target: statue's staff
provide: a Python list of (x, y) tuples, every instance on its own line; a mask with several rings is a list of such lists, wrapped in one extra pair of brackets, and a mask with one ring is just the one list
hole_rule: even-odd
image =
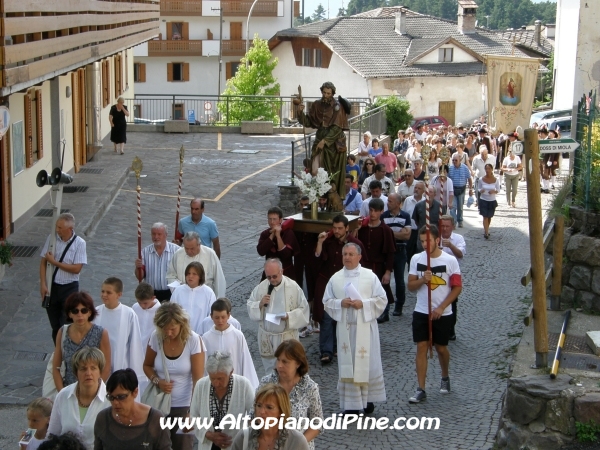
[[(302, 90), (300, 84), (298, 87), (298, 94), (296, 94), (294, 100), (293, 98), (293, 103), (296, 107), (297, 106), (303, 103)], [(304, 123), (302, 123), (303, 129), (303, 134), (304, 142), (305, 152), (308, 152), (308, 148), (306, 138), (306, 134), (305, 127)]]
[[(133, 161), (131, 167), (134, 172), (136, 177), (137, 183), (136, 192), (137, 190), (137, 221), (138, 243), (138, 259), (142, 260), (142, 240), (141, 217), (141, 193), (140, 178), (141, 172), (143, 168), (143, 164), (140, 158), (136, 156)], [(145, 275), (145, 266), (142, 266), (136, 269), (136, 277), (140, 283), (144, 279)]]
[[(425, 208), (427, 249), (425, 248), (427, 263), (427, 271), (431, 271), (431, 261), (429, 245), (430, 245), (430, 201), (428, 187), (425, 190)], [(428, 293), (428, 344), (430, 356), (430, 359), (433, 359), (433, 350), (432, 327), (432, 298), (431, 281), (427, 283)], [(431, 153), (431, 150), (429, 146), (423, 146), (421, 153), (423, 160), (428, 162)], [(428, 167), (428, 163), (425, 166), (425, 176), (424, 178), (427, 186), (429, 180)]]
[(184, 146), (181, 146), (179, 153), (180, 167), (179, 174), (178, 191), (175, 222), (174, 242), (180, 243), (183, 237), (183, 235), (179, 231), (178, 226), (180, 211), (180, 203), (182, 187), (183, 165), (184, 161), (184, 157), (185, 151)]

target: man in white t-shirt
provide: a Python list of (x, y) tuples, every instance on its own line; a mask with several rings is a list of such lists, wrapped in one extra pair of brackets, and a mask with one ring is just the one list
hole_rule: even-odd
[[(440, 393), (447, 395), (450, 391), (449, 368), (450, 354), (447, 347), (453, 322), (451, 304), (455, 300), (462, 290), (462, 284), (460, 268), (456, 258), (442, 251), (440, 247), (439, 229), (434, 225), (430, 225), (429, 237), (425, 226), (419, 230), (419, 238), (425, 251), (415, 255), (411, 260), (407, 286), (410, 291), (417, 291), (417, 299), (412, 321), (413, 341), (417, 344), (416, 367), (418, 382), (418, 388), (414, 395), (408, 399), (410, 403), (418, 403), (426, 399), (425, 385), (428, 361), (427, 356), (429, 336), (429, 322), (431, 318), (432, 338), (440, 363), (442, 377), (441, 382)], [(431, 289), (431, 316), (430, 318), (428, 301), (429, 289)], [(430, 259), (428, 268), (427, 253), (429, 253)]]

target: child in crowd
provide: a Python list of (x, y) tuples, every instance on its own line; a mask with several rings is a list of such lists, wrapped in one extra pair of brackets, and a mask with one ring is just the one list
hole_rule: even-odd
[(185, 272), (185, 278), (186, 284), (177, 287), (174, 291), (171, 298), (171, 302), (178, 304), (187, 312), (190, 318), (190, 326), (197, 334), (201, 334), (201, 324), (204, 319), (209, 316), (211, 305), (216, 301), (216, 297), (212, 289), (205, 284), (205, 272), (201, 263), (194, 261), (187, 265)]
[(132, 307), (137, 316), (139, 324), (142, 345), (145, 351), (146, 347), (151, 334), (155, 329), (154, 322), (154, 317), (157, 311), (160, 306), (160, 302), (155, 298), (153, 286), (145, 282), (140, 282), (136, 288), (135, 293), (135, 297), (137, 301)]
[(229, 324), (230, 314), (231, 308), (229, 300), (225, 298), (220, 298), (211, 305), (211, 312), (210, 316), (214, 322), (214, 326), (201, 337), (207, 349), (207, 354), (211, 354), (217, 351), (230, 354), (233, 361), (233, 373), (246, 377), (255, 389), (258, 387), (259, 382), (246, 340), (242, 332), (238, 330)]
[(358, 186), (357, 181), (359, 178), (360, 172), (360, 168), (356, 163), (356, 156), (352, 154), (351, 153), (348, 157), (348, 163), (346, 166), (346, 174), (349, 174), (353, 176), (353, 184), (352, 186), (355, 190)]
[(108, 331), (111, 348), (111, 373), (117, 370), (131, 368), (136, 372), (141, 392), (147, 383), (147, 379), (143, 371), (143, 362), (146, 348), (142, 344), (139, 324), (137, 316), (131, 307), (122, 304), (119, 300), (123, 292), (123, 283), (118, 277), (108, 277), (102, 285), (101, 297), (104, 304), (96, 308), (97, 315), (93, 322)]
[[(28, 444), (20, 444), (20, 450), (36, 450), (42, 442), (46, 440), (47, 432), (49, 426), (50, 418), (53, 402), (47, 398), (39, 397), (31, 402), (27, 408), (28, 431), (22, 433), (20, 440), (23, 442), (28, 440)], [(35, 431), (32, 435), (33, 429)]]
[[(200, 328), (203, 333), (197, 333), (202, 336), (211, 329), (213, 328), (214, 324), (212, 317), (208, 315), (201, 323)], [(241, 331), (241, 323), (230, 314), (227, 322), (235, 328)], [(231, 311), (232, 307), (230, 302), (227, 298), (223, 297), (218, 300), (226, 303), (226, 307), (228, 311)], [(211, 308), (212, 311), (212, 305)]]

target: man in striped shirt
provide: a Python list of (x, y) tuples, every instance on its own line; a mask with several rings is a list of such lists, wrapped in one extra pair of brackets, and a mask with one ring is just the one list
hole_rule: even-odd
[(168, 228), (165, 224), (159, 222), (154, 224), (151, 229), (152, 244), (142, 249), (142, 259), (136, 259), (135, 265), (137, 270), (144, 267), (144, 280), (153, 287), (155, 297), (160, 301), (169, 301), (171, 297), (171, 291), (167, 285), (167, 272), (172, 258), (176, 251), (181, 248), (177, 245), (167, 241)]
[[(64, 304), (67, 297), (71, 294), (79, 291), (79, 275), (85, 263), (87, 265), (86, 242), (74, 233), (75, 219), (71, 213), (64, 213), (58, 216), (56, 224), (56, 241), (53, 252), (49, 251), (50, 235), (47, 239), (41, 253), (40, 272), (40, 291), (42, 302), (46, 296), (50, 294), (50, 303), (46, 310), (52, 330), (52, 339), (55, 344), (57, 332), (66, 322), (66, 314), (64, 310)], [(46, 278), (47, 270), (52, 271), (50, 290)]]
[(469, 169), (465, 164), (461, 162), (460, 158), (456, 152), (452, 157), (452, 164), (449, 168), (448, 177), (453, 183), (453, 188), (454, 200), (450, 212), (461, 229), (463, 226), (463, 209), (466, 187), (468, 183), (469, 186), (469, 196), (473, 194), (471, 173)]

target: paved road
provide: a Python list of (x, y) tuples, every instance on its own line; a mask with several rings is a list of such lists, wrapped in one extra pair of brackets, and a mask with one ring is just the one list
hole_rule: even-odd
[[(125, 174), (134, 153), (144, 161), (142, 212), (145, 244), (149, 243), (149, 226), (158, 220), (173, 225), (179, 165), (178, 150), (182, 143), (186, 148), (182, 210), (186, 214), (189, 198), (198, 195), (207, 199), (205, 213), (217, 222), (221, 236), (222, 262), (228, 284), (228, 296), (234, 304), (233, 315), (241, 321), (260, 376), (262, 369), (256, 343), (256, 327), (248, 318), (244, 302), (258, 281), (263, 260), (254, 251), (258, 236), (266, 226), (266, 210), (278, 201), (277, 183), (287, 182), (290, 168), (290, 136), (263, 137), (223, 135), (222, 150), (217, 150), (217, 136), (212, 134), (170, 135), (151, 133), (131, 133), (125, 156), (112, 155), (112, 151), (104, 150), (100, 160), (89, 164), (88, 168), (103, 168), (102, 174), (78, 174), (74, 184), (90, 186), (87, 193), (64, 195), (63, 208), (70, 208), (78, 220), (77, 232), (90, 231), (87, 235), (89, 264), (82, 273), (82, 288), (90, 292), (99, 304), (100, 283), (108, 276), (117, 275), (125, 281), (124, 303), (131, 305), (136, 281), (132, 271), (136, 250), (135, 176)], [(465, 208), (465, 228), (460, 230), (467, 242), (467, 255), (463, 264), (464, 286), (459, 305), (458, 340), (450, 344), (452, 393), (446, 396), (438, 394), (440, 374), (437, 359), (431, 360), (427, 385), (428, 401), (419, 405), (409, 405), (407, 400), (417, 386), (414, 365), (415, 347), (411, 340), (410, 315), (405, 315), (380, 326), (381, 345), (388, 402), (377, 406), (373, 417), (439, 417), (440, 430), (328, 431), (318, 438), (317, 447), (343, 449), (399, 448), (416, 449), (491, 449), (497, 426), (511, 347), (518, 342), (523, 297), (528, 292), (517, 283), (528, 263), (527, 217), (525, 192), (522, 184), (516, 209), (507, 208), (501, 198), (489, 241), (484, 240), (477, 210)], [(44, 311), (39, 307), (38, 276), (39, 257), (18, 258), (0, 286), (0, 337), (4, 345), (0, 349), (0, 421), (8, 426), (0, 431), (0, 449), (14, 447), (19, 430), (26, 425), (23, 405), (40, 394), (45, 362), (28, 360), (51, 352), (50, 329)], [(325, 415), (339, 412), (339, 401), (336, 389), (337, 365), (320, 367), (317, 335), (304, 339), (311, 366), (310, 374), (319, 384)], [(18, 245), (42, 245), (51, 219), (35, 217), (10, 239)], [(409, 293), (405, 311), (410, 312), (415, 304), (415, 296)], [(249, 175), (253, 175), (231, 187), (218, 201), (214, 201), (227, 187)], [(228, 153), (233, 149), (258, 150), (258, 153)], [(93, 216), (106, 207), (106, 213), (97, 221)], [(110, 204), (111, 190), (118, 192)]]

